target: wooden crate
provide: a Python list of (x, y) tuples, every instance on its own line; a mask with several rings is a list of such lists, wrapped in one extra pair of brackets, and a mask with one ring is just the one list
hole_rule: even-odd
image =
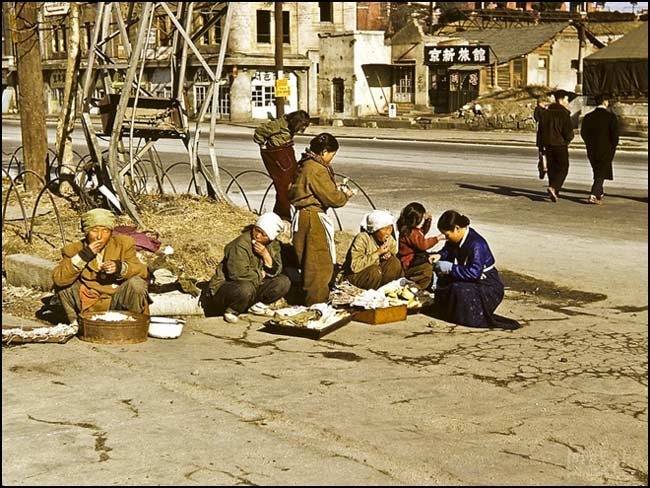
[(400, 305), (384, 308), (363, 310), (356, 313), (353, 320), (375, 325), (401, 321), (406, 320), (407, 316), (407, 305)]

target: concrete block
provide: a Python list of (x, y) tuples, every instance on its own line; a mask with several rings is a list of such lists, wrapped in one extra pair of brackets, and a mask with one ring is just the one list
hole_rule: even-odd
[(6, 256), (5, 263), (5, 269), (8, 283), (14, 286), (20, 286), (38, 289), (44, 291), (49, 291), (53, 289), (52, 272), (57, 263), (38, 257), (25, 254), (15, 254)]
[(199, 298), (176, 290), (165, 293), (150, 293), (150, 298), (154, 301), (150, 305), (150, 316), (174, 316), (197, 315), (204, 315), (203, 310), (199, 302)]

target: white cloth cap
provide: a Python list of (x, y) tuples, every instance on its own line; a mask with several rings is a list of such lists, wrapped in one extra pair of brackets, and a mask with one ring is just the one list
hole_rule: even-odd
[(361, 225), (362, 229), (366, 229), (369, 233), (373, 233), (378, 230), (388, 226), (392, 226), (394, 222), (393, 216), (389, 212), (381, 210), (374, 210), (364, 216)]
[(264, 231), (271, 241), (275, 240), (278, 235), (283, 232), (285, 228), (284, 223), (280, 217), (276, 214), (272, 212), (268, 212), (260, 216), (254, 225), (258, 227)]

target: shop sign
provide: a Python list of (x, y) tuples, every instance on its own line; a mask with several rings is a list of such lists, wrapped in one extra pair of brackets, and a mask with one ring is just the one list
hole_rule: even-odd
[(289, 80), (285, 78), (277, 79), (275, 83), (275, 97), (289, 97), (290, 93)]
[(485, 45), (458, 45), (454, 46), (426, 46), (424, 53), (424, 61), (426, 65), (441, 64), (490, 64), (489, 50), (489, 46)]
[(69, 2), (44, 2), (43, 7), (43, 15), (46, 16), (64, 15), (68, 13), (69, 9)]

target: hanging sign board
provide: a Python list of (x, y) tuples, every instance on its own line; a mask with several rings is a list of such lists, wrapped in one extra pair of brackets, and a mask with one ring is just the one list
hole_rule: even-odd
[(277, 79), (275, 83), (275, 97), (289, 97), (290, 93), (289, 80), (285, 78)]
[(458, 64), (490, 64), (490, 51), (488, 45), (456, 45), (452, 46), (425, 46), (424, 51), (424, 63), (428, 65), (449, 63)]
[(69, 2), (44, 2), (43, 7), (43, 15), (46, 16), (64, 15), (68, 13), (69, 9)]

